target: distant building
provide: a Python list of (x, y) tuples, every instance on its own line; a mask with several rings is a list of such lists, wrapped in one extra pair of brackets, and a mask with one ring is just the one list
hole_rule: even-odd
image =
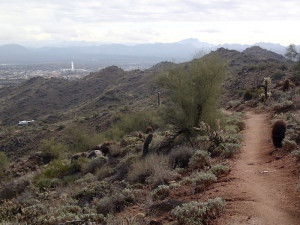
[(27, 121), (25, 120), (23, 121), (19, 121), (18, 125), (29, 125), (29, 124), (34, 122), (34, 120)]

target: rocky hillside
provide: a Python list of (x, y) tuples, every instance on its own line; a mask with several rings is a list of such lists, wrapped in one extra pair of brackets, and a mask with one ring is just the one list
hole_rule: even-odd
[[(130, 71), (125, 71), (115, 66), (108, 67), (102, 70), (77, 81), (70, 81), (55, 78), (49, 79), (44, 79), (39, 77), (31, 79), (18, 86), (0, 89), (0, 103), (2, 106), (0, 109), (0, 124), (9, 125), (14, 125), (20, 120), (38, 119), (50, 117), (52, 118), (57, 117), (58, 114), (65, 119), (75, 114), (80, 115), (92, 113), (93, 110), (102, 110), (115, 105), (131, 104), (155, 93), (154, 88), (151, 89), (149, 83), (154, 76), (162, 71), (166, 71), (175, 66), (177, 64), (166, 62), (162, 62), (145, 71), (138, 70)], [(232, 93), (237, 93), (242, 90), (255, 86), (266, 76), (271, 76), (277, 70), (285, 71), (288, 75), (288, 68), (287, 61), (283, 56), (256, 46), (247, 49), (242, 52), (221, 48), (215, 51), (229, 62), (230, 71), (230, 75), (225, 84), (225, 88)]]
[(276, 72), (282, 73), (282, 76), (288, 77), (291, 73), (290, 68), (290, 62), (285, 58), (281, 55), (261, 48), (257, 46), (253, 46), (255, 47), (248, 48), (242, 52), (234, 51), (236, 50), (229, 50), (222, 48), (218, 49), (216, 52), (228, 61), (229, 65), (230, 73), (224, 85), (227, 92), (231, 97), (239, 97), (246, 90), (253, 87), (260, 85), (265, 77), (270, 77), (276, 79), (274, 75)]
[(34, 78), (27, 81), (18, 86), (0, 89), (0, 103), (3, 107), (0, 108), (0, 121), (5, 125), (15, 125), (19, 120), (40, 119), (44, 116), (49, 116), (60, 113), (68, 117), (68, 110), (72, 110), (73, 113), (79, 111), (83, 108), (100, 108), (115, 103), (119, 103), (123, 100), (134, 100), (140, 96), (145, 96), (149, 91), (147, 85), (152, 73), (151, 71), (142, 71), (138, 70), (127, 72), (115, 66), (111, 66), (77, 81), (71, 81), (56, 78), (46, 79), (39, 77)]

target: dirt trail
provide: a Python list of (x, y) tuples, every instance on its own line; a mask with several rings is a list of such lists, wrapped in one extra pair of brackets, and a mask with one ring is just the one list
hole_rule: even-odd
[(300, 202), (299, 193), (295, 189), (297, 181), (290, 168), (286, 163), (284, 159), (275, 158), (277, 153), (272, 156), (268, 154), (273, 148), (270, 138), (270, 125), (268, 122), (266, 114), (255, 114), (250, 111), (247, 115), (243, 146), (240, 154), (234, 163), (229, 180), (222, 184), (213, 191), (212, 195), (216, 194), (225, 198), (228, 204), (226, 215), (217, 221), (217, 225), (240, 225), (244, 224), (261, 225), (300, 225)]

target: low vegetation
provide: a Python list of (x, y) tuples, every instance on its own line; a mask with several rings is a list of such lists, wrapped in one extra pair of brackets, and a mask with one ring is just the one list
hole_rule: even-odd
[(224, 200), (220, 198), (215, 198), (217, 199), (210, 199), (206, 202), (197, 202), (193, 201), (182, 205), (177, 207), (171, 211), (171, 215), (176, 219), (178, 225), (183, 225), (187, 224), (196, 225), (202, 225), (207, 224), (213, 219), (220, 215), (220, 214), (224, 212), (225, 208), (225, 202)]
[[(85, 224), (120, 224), (119, 213), (125, 213), (127, 218), (136, 217), (126, 215), (127, 208), (142, 203), (145, 209), (166, 204), (166, 208), (161, 213), (170, 213), (172, 222), (179, 224), (207, 224), (225, 211), (225, 201), (218, 198), (202, 202), (188, 202), (183, 204), (169, 205), (175, 195), (182, 199), (181, 187), (194, 193), (205, 191), (231, 170), (217, 161), (226, 164), (226, 158), (233, 157), (239, 150), (242, 138), (239, 132), (245, 129), (244, 113), (235, 113), (228, 115), (219, 110), (219, 103), (222, 93), (222, 83), (227, 74), (227, 64), (215, 54), (194, 60), (189, 64), (176, 67), (157, 76), (152, 86), (155, 91), (159, 88), (161, 100), (159, 106), (156, 102), (151, 104), (143, 102), (121, 104), (122, 97), (118, 97), (120, 105), (111, 106), (110, 109), (114, 111), (114, 115), (108, 118), (105, 126), (96, 128), (102, 132), (90, 132), (86, 129), (79, 129), (80, 125), (85, 123), (93, 126), (100, 113), (83, 116), (70, 124), (56, 125), (57, 136), (42, 139), (38, 148), (39, 153), (31, 157), (39, 162), (27, 183), (18, 183), (22, 190), (8, 190), (14, 183), (8, 184), (0, 189), (0, 219), (5, 223), (56, 224), (78, 223)], [(0, 169), (7, 173), (5, 169), (8, 161), (4, 154), (0, 154)], [(52, 126), (43, 124), (43, 130), (49, 133), (53, 130)], [(148, 224), (147, 215), (139, 219)], [(15, 179), (10, 173), (8, 179)], [(146, 93), (142, 93), (144, 102)], [(89, 153), (94, 151), (98, 151), (94, 155)], [(139, 98), (135, 96), (134, 101)], [(147, 151), (144, 155), (146, 145)]]

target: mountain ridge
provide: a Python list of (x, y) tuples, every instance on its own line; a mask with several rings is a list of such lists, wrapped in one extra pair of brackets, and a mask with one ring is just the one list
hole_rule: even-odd
[(142, 68), (147, 68), (162, 61), (186, 62), (197, 56), (197, 53), (202, 52), (207, 53), (222, 47), (231, 50), (243, 51), (252, 46), (258, 46), (282, 55), (286, 52), (286, 47), (279, 44), (268, 43), (262, 42), (251, 45), (235, 44), (229, 44), (215, 45), (205, 42), (201, 42), (197, 39), (186, 39), (181, 41), (172, 43), (147, 43), (134, 45), (118, 44), (104, 44), (87, 46), (81, 45), (70, 47), (71, 46), (61, 47), (52, 47), (28, 48), (21, 45), (6, 45), (0, 46), (0, 64), (26, 64), (35, 63), (58, 62), (67, 62), (74, 61), (75, 63), (79, 62), (89, 64), (97, 64), (103, 66), (108, 66), (114, 64), (118, 66), (137, 64), (143, 65)]

